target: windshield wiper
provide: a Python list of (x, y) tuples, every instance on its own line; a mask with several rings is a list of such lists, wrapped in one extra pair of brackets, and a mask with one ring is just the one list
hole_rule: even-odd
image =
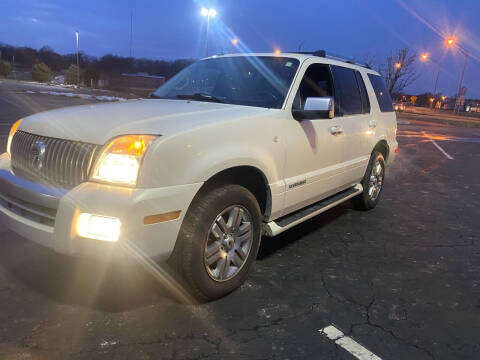
[(206, 101), (220, 103), (225, 103), (222, 100), (211, 95), (202, 93), (196, 93), (192, 94), (179, 94), (175, 96), (179, 99), (190, 99), (200, 101)]

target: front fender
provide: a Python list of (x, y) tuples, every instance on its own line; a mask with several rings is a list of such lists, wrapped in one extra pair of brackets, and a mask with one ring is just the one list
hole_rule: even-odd
[(223, 123), (219, 126), (210, 126), (159, 139), (146, 155), (139, 180), (139, 187), (161, 187), (204, 182), (216, 174), (226, 169), (238, 166), (251, 166), (260, 170), (265, 176), (270, 185), (282, 181), (282, 169), (285, 159), (285, 151), (283, 143), (277, 140), (283, 136), (280, 132), (282, 128), (279, 124), (280, 120), (274, 117), (263, 117)]

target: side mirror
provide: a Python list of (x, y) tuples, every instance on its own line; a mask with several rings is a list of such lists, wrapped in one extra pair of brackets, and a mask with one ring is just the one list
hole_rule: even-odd
[(309, 97), (306, 98), (303, 110), (293, 110), (292, 114), (295, 119), (300, 121), (306, 119), (312, 120), (317, 119), (330, 119), (334, 118), (335, 109), (333, 97)]

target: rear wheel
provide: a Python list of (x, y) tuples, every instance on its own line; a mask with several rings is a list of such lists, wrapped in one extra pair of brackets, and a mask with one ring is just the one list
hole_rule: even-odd
[(383, 156), (380, 152), (374, 151), (371, 157), (364, 177), (361, 183), (363, 187), (363, 192), (352, 199), (352, 203), (355, 209), (360, 210), (369, 210), (374, 208), (379, 202), (383, 189), (385, 170), (385, 161)]
[(200, 300), (212, 300), (223, 296), (239, 287), (246, 279), (250, 268), (257, 256), (261, 235), (261, 213), (258, 203), (252, 193), (242, 186), (236, 185), (224, 185), (205, 194), (194, 200), (188, 211), (181, 229), (173, 256), (171, 260), (179, 272), (187, 281), (195, 297)]

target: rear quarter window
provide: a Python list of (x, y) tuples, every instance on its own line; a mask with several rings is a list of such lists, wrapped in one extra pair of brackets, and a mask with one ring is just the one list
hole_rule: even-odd
[(372, 74), (368, 74), (369, 79), (373, 87), (381, 112), (393, 112), (394, 110), (391, 97), (385, 85), (384, 81), (381, 76), (376, 75)]

